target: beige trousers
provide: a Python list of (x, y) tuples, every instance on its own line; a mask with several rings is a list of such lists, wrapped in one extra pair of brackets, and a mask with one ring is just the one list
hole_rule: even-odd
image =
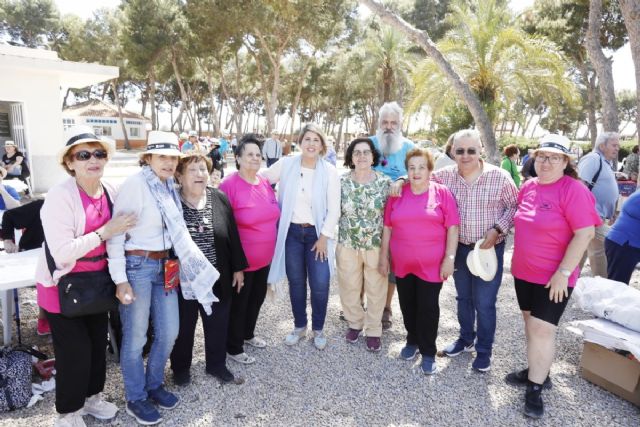
[(595, 228), (595, 235), (589, 244), (580, 265), (583, 266), (588, 256), (590, 266), (593, 276), (599, 276), (607, 279), (607, 262), (604, 245), (604, 240), (610, 228), (606, 223)]
[[(362, 250), (354, 249), (338, 244), (336, 250), (336, 257), (339, 291), (343, 313), (351, 329), (364, 330), (367, 337), (380, 337), (382, 333), (381, 319), (387, 296), (387, 277), (380, 274), (377, 269), (380, 249)], [(366, 313), (362, 306), (361, 294), (363, 287), (367, 308)]]

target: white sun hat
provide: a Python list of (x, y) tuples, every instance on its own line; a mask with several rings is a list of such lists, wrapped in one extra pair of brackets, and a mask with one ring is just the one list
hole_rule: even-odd
[(564, 136), (557, 134), (553, 134), (551, 133), (544, 136), (540, 139), (539, 146), (535, 151), (542, 151), (554, 153), (563, 154), (568, 156), (573, 157), (574, 155), (571, 150), (571, 143), (569, 139)]
[(138, 154), (141, 157), (146, 154), (153, 154), (182, 157), (182, 153), (180, 152), (178, 138), (175, 133), (171, 132), (157, 131), (151, 131), (148, 135), (147, 147), (145, 151)]
[(63, 163), (64, 157), (72, 147), (85, 143), (96, 142), (102, 145), (102, 146), (108, 153), (108, 157), (111, 159), (115, 151), (115, 144), (112, 142), (100, 137), (96, 136), (93, 128), (85, 125), (76, 125), (68, 128), (64, 133), (64, 139), (65, 145), (58, 151), (57, 156), (58, 163)]
[(485, 241), (482, 239), (477, 241), (473, 251), (469, 252), (466, 262), (470, 272), (485, 281), (492, 281), (496, 274), (498, 267), (498, 261), (494, 246), (488, 249), (481, 249), (480, 245)]

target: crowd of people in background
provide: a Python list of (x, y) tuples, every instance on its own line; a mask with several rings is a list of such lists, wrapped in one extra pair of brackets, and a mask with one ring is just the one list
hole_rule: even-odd
[[(252, 133), (236, 138), (200, 138), (197, 133), (150, 132), (145, 150), (139, 154), (140, 170), (116, 189), (103, 179), (104, 169), (115, 150), (86, 126), (69, 127), (57, 160), (70, 177), (52, 188), (44, 201), (21, 206), (16, 192), (1, 182), (9, 176), (25, 180), (29, 173), (24, 155), (10, 143), (0, 169), (0, 208), (5, 251), (10, 252), (46, 245), (37, 273), (38, 304), (52, 336), (57, 368), (56, 406), (58, 426), (84, 425), (82, 415), (111, 420), (119, 409), (102, 397), (106, 376), (105, 350), (109, 317), (117, 317), (121, 328), (120, 365), (127, 413), (144, 426), (162, 421), (158, 408), (171, 409), (180, 403), (179, 393), (167, 386), (165, 367), (169, 361), (175, 387), (190, 385), (195, 329), (200, 316), (204, 333), (205, 372), (223, 383), (243, 383), (227, 366), (227, 359), (243, 364), (260, 363), (245, 347), (264, 348), (268, 342), (255, 332), (268, 289), (281, 296), (289, 295), (293, 323), (283, 343), (294, 347), (310, 333), (313, 344), (319, 351), (328, 348), (325, 326), (331, 279), (336, 276), (345, 327), (344, 340), (354, 344), (364, 335), (368, 351), (379, 352), (384, 332), (394, 321), (391, 305), (396, 289), (406, 335), (399, 357), (408, 361), (420, 356), (420, 371), (429, 376), (439, 371), (436, 355), (451, 357), (475, 351), (472, 369), (483, 374), (490, 370), (497, 322), (496, 300), (502, 282), (507, 234), (515, 233), (511, 271), (524, 324), (523, 340), (527, 349), (526, 368), (510, 373), (505, 379), (510, 385), (525, 386), (524, 414), (537, 419), (544, 415), (542, 391), (551, 386), (550, 369), (555, 356), (555, 332), (587, 257), (593, 274), (628, 283), (640, 256), (640, 197), (637, 191), (626, 201), (616, 222), (619, 193), (613, 164), (618, 156), (620, 135), (612, 133), (599, 134), (594, 150), (577, 161), (568, 138), (550, 133), (521, 159), (517, 145), (505, 146), (500, 168), (483, 160), (483, 145), (478, 131), (465, 129), (452, 134), (438, 159), (402, 135), (402, 108), (395, 101), (381, 106), (375, 135), (353, 139), (344, 149), (345, 174), (338, 174), (335, 141), (314, 124), (304, 125), (296, 142), (300, 153), (285, 155), (285, 147), (274, 132), (267, 138)], [(107, 271), (116, 287), (118, 310), (67, 317), (60, 307), (57, 283), (69, 273)], [(440, 315), (439, 294), (450, 276), (456, 288), (458, 337), (438, 352), (436, 345)], [(625, 162), (623, 174), (637, 177), (637, 147)], [(227, 159), (232, 152), (237, 171), (224, 176)], [(26, 231), (18, 246), (13, 233), (17, 227)], [(144, 347), (151, 343), (145, 366)], [(311, 306), (311, 320), (307, 315), (308, 298)]]

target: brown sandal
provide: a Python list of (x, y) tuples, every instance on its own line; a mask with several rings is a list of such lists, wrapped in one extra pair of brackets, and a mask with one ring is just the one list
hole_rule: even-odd
[(390, 308), (385, 307), (383, 311), (382, 319), (381, 321), (383, 330), (387, 330), (391, 328), (392, 324), (392, 319), (391, 321), (392, 316), (392, 312)]

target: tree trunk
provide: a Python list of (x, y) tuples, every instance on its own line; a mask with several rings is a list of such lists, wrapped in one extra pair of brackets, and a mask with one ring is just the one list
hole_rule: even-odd
[(119, 119), (121, 124), (124, 137), (124, 150), (131, 150), (130, 143), (128, 137), (123, 115), (116, 84), (116, 79), (111, 80), (111, 85), (114, 95), (116, 106), (117, 106)]
[[(291, 107), (291, 111), (290, 116), (294, 119), (297, 112), (302, 90), (304, 85), (304, 81), (312, 65), (311, 59), (313, 58), (316, 52), (315, 52), (309, 57), (308, 57), (304, 66), (303, 71), (299, 77), (298, 81), (298, 85), (295, 96), (294, 101)], [(295, 120), (292, 120), (291, 125), (291, 135), (294, 131)]]
[(157, 129), (157, 121), (155, 101), (155, 75), (152, 68), (149, 73), (149, 98), (151, 114), (151, 119), (152, 129)]
[(497, 149), (495, 136), (490, 119), (477, 96), (471, 89), (467, 83), (460, 77), (430, 38), (426, 32), (416, 29), (397, 15), (387, 10), (384, 5), (377, 0), (360, 0), (358, 1), (380, 16), (382, 20), (404, 34), (421, 47), (434, 61), (440, 70), (447, 78), (460, 98), (464, 101), (470, 112), (480, 133), (486, 149), (488, 159), (491, 163), (499, 164), (500, 156)]
[(602, 116), (603, 130), (618, 132), (619, 124), (612, 71), (612, 60), (604, 55), (600, 41), (600, 33), (602, 22), (602, 0), (590, 0), (589, 13), (589, 23), (585, 43), (587, 52), (590, 59), (593, 64), (598, 77), (600, 94), (602, 103)]
[[(640, 0), (620, 0), (620, 6), (628, 34), (635, 71), (636, 89), (636, 101), (637, 107), (635, 125), (636, 123), (636, 130), (634, 133), (634, 138), (637, 133), (638, 128), (640, 128)], [(640, 173), (637, 180), (640, 187)]]
[(179, 111), (183, 111), (185, 108), (189, 108), (189, 103), (186, 91), (183, 84), (181, 75), (178, 68), (177, 62), (176, 53), (174, 49), (172, 49), (171, 58), (171, 62), (174, 73), (175, 78), (179, 88), (181, 100), (181, 103)]
[(597, 90), (595, 82), (596, 76), (589, 77), (589, 71), (585, 62), (579, 61), (577, 63), (582, 79), (587, 91), (587, 101), (586, 105), (587, 109), (587, 118), (588, 131), (592, 147), (594, 147), (597, 134), (597, 129), (596, 106), (597, 101), (596, 96), (596, 90)]
[(68, 97), (71, 92), (71, 88), (67, 88), (65, 95), (63, 99), (62, 107), (63, 111), (67, 106), (67, 103)]

